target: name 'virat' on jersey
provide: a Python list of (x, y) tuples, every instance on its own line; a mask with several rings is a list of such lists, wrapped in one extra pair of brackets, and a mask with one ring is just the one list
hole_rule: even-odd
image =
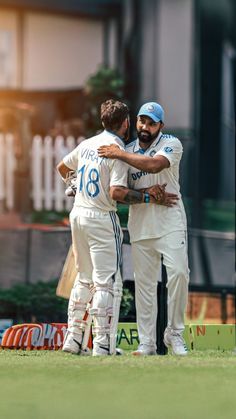
[(126, 163), (116, 160), (107, 159), (99, 157), (97, 152), (99, 145), (116, 144), (123, 148), (123, 141), (116, 136), (105, 130), (102, 133), (84, 141), (63, 159), (64, 164), (71, 169), (77, 172), (77, 179), (76, 183), (77, 187), (77, 191), (75, 197), (75, 206), (82, 208), (93, 209), (107, 212), (108, 211), (116, 211), (116, 203), (110, 196), (109, 192), (111, 186), (122, 186), (127, 187), (127, 167)]
[(128, 176), (128, 184), (131, 189), (139, 189), (146, 188), (155, 184), (163, 184), (167, 182), (166, 191), (177, 194), (179, 198), (176, 205), (170, 208), (161, 205), (151, 204), (138, 204), (130, 206), (128, 226), (129, 229), (131, 242), (145, 239), (161, 237), (171, 232), (181, 230), (186, 230), (186, 216), (180, 192), (179, 179), (179, 164), (182, 156), (183, 150), (181, 142), (176, 138), (170, 135), (165, 135), (160, 133), (156, 139), (147, 150), (140, 149), (139, 143), (138, 139), (127, 145), (126, 150), (127, 152), (140, 154), (151, 157), (159, 155), (165, 156), (169, 160), (170, 164), (169, 168), (163, 169), (160, 173), (154, 174), (142, 171), (130, 166)]

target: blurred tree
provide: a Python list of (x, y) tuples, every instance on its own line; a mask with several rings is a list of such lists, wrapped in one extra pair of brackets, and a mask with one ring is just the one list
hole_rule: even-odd
[(65, 300), (56, 296), (55, 292), (58, 280), (54, 280), (47, 283), (41, 282), (34, 284), (17, 284), (9, 289), (0, 289), (0, 318), (12, 318), (16, 323), (37, 321), (40, 322), (66, 322), (66, 315), (68, 302)]
[[(14, 323), (35, 322), (67, 322), (67, 312), (68, 300), (56, 296), (56, 289), (58, 281), (57, 279), (45, 283), (41, 281), (35, 284), (16, 284), (10, 289), (0, 289), (0, 318), (9, 318), (14, 320)], [(128, 289), (124, 288), (120, 312), (120, 318), (124, 321), (128, 321), (134, 310), (134, 296)]]
[(86, 127), (86, 135), (89, 136), (95, 135), (98, 131), (102, 130), (100, 118), (100, 109), (101, 103), (109, 99), (124, 100), (124, 81), (120, 75), (118, 70), (109, 68), (104, 66), (101, 66), (98, 71), (89, 78), (86, 83), (85, 88), (85, 99), (86, 97), (85, 111), (83, 115), (83, 119), (85, 123)]

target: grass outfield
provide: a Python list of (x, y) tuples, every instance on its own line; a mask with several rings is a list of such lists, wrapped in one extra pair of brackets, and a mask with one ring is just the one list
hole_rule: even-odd
[(193, 352), (184, 358), (170, 356), (134, 357), (128, 353), (121, 357), (92, 358), (75, 356), (61, 352), (41, 351), (18, 351), (0, 350), (0, 419), (133, 419), (203, 419), (207, 418), (220, 419), (234, 419), (236, 410), (236, 355), (231, 352), (209, 351)]

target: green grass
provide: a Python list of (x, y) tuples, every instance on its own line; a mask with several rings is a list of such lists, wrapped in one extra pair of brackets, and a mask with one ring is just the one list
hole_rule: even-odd
[(174, 357), (170, 355), (140, 358), (135, 358), (129, 353), (121, 357), (94, 358), (90, 357), (79, 357), (59, 352), (35, 351), (11, 351), (1, 350), (0, 355), (0, 415), (1, 419), (68, 419), (191, 419), (204, 418), (225, 419), (231, 419), (235, 417), (236, 406), (235, 395), (236, 371), (236, 356), (231, 352), (210, 351), (192, 352), (185, 358)]

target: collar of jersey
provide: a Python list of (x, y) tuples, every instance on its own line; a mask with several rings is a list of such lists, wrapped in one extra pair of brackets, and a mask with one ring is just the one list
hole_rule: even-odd
[(145, 150), (139, 147), (139, 139), (137, 139), (133, 150), (134, 153), (142, 154), (146, 154), (145, 153), (150, 151), (153, 148), (157, 146), (157, 145), (160, 141), (163, 134), (161, 133), (163, 132), (160, 132), (157, 137), (155, 141), (146, 149)]
[(120, 137), (111, 131), (105, 130), (104, 129), (104, 133), (108, 135), (108, 136), (112, 136), (117, 143), (123, 147), (124, 147), (124, 142), (121, 137)]

